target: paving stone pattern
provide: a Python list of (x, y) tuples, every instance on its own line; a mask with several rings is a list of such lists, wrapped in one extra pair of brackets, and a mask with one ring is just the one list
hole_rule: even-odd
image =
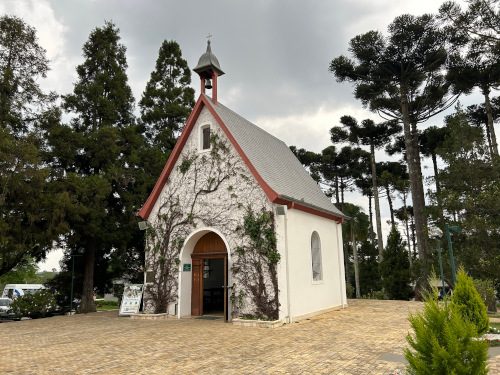
[[(72, 316), (61, 316), (44, 319), (16, 322), (0, 323), (0, 374), (208, 374), (394, 374), (399, 369), (404, 369), (402, 353), (408, 328), (407, 314), (422, 308), (419, 302), (359, 300), (350, 302), (347, 309), (328, 313), (300, 322), (273, 329), (240, 327), (214, 320), (190, 319), (140, 320), (118, 317), (116, 311)], [(490, 374), (500, 373), (500, 355), (490, 358)]]

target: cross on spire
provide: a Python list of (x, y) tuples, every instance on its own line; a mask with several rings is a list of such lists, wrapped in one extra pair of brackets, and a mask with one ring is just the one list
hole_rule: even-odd
[(214, 36), (210, 33), (208, 33), (208, 35), (206, 37), (210, 43), (212, 37)]

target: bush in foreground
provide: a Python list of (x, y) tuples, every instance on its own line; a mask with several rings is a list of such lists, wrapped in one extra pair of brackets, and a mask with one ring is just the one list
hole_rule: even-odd
[(462, 319), (471, 323), (476, 327), (478, 335), (486, 333), (489, 326), (489, 320), (487, 314), (487, 310), (482, 298), (478, 292), (471, 277), (468, 276), (462, 268), (457, 274), (457, 280), (451, 299), (451, 306), (453, 310), (457, 312)]
[(473, 374), (478, 375), (487, 374), (487, 358), (488, 344), (484, 341), (477, 339), (478, 333), (476, 327), (472, 322), (464, 320), (451, 303), (438, 303), (436, 290), (426, 298), (423, 312), (410, 316), (409, 320), (414, 333), (407, 336), (407, 340), (410, 346), (404, 353), (409, 364), (408, 369), (409, 374), (427, 375), (440, 374)]

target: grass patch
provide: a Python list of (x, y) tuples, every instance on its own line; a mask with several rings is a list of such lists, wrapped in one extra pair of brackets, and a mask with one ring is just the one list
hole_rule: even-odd
[(120, 307), (119, 306), (117, 301), (112, 301), (96, 300), (96, 309), (99, 311), (109, 311), (116, 310)]

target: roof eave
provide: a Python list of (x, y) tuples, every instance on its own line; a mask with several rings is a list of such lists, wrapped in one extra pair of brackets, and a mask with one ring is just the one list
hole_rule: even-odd
[(290, 208), (294, 208), (319, 216), (334, 220), (341, 223), (348, 217), (340, 212), (330, 211), (312, 204), (281, 194), (280, 194), (276, 200), (272, 203), (285, 204)]

